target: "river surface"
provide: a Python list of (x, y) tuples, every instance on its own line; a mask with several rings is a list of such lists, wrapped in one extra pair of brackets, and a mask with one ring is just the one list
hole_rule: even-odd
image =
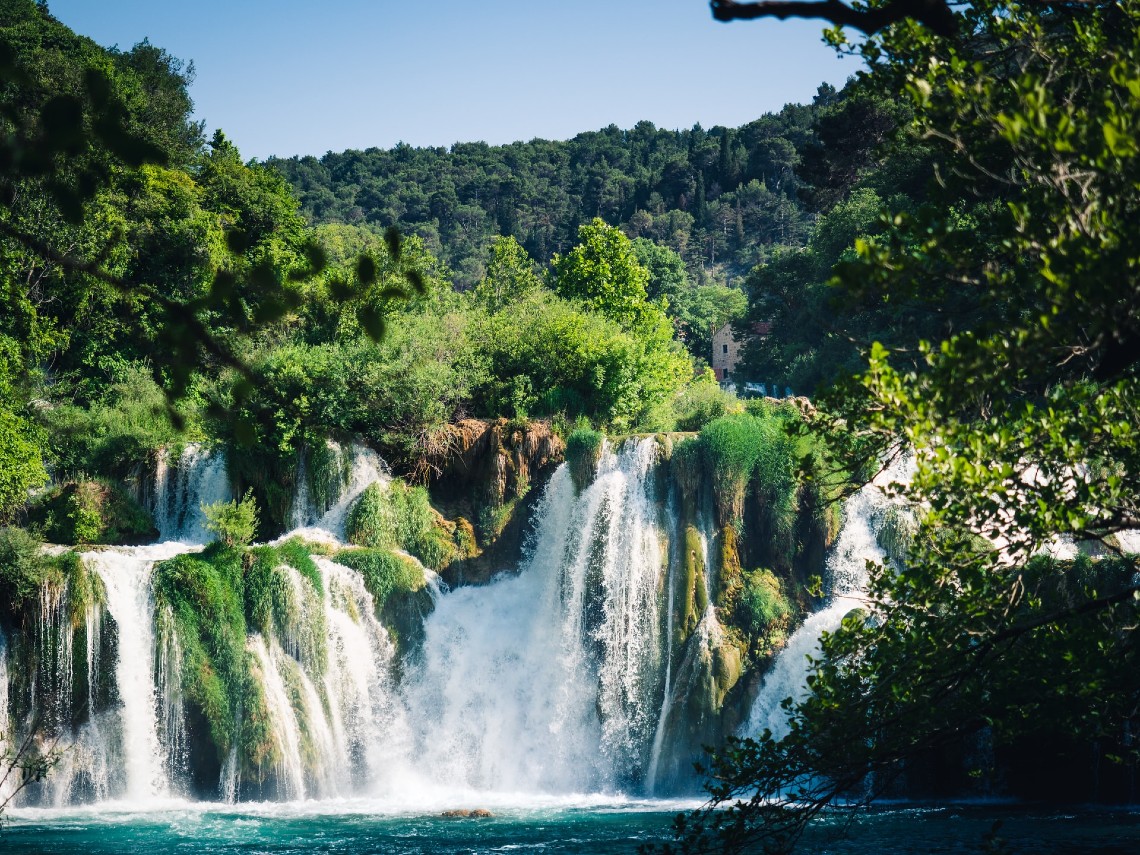
[[(481, 855), (485, 853), (635, 853), (641, 844), (667, 840), (674, 815), (689, 805), (677, 802), (558, 799), (517, 807), (497, 806), (491, 819), (456, 819), (394, 811), (391, 806), (363, 800), (247, 805), (171, 804), (142, 811), (105, 804), (96, 808), (22, 809), (14, 811), (0, 837), (0, 851), (16, 853), (270, 853), (406, 853), (412, 855)], [(1002, 805), (969, 805), (965, 806), (887, 808), (860, 815), (849, 827), (838, 816), (824, 819), (808, 835), (800, 851), (817, 855), (935, 855), (939, 853), (990, 853), (1133, 855), (1140, 852), (1140, 811), (1081, 810), (1061, 811)], [(985, 839), (998, 820), (1002, 822), (996, 847)]]

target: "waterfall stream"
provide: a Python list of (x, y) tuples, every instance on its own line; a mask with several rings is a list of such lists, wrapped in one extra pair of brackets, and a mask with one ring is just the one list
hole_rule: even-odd
[(844, 523), (827, 562), (830, 597), (825, 607), (809, 616), (790, 638), (765, 675), (742, 735), (755, 735), (766, 729), (778, 740), (788, 733), (787, 714), (780, 704), (785, 698), (802, 699), (807, 693), (807, 678), (812, 673), (811, 659), (819, 656), (822, 633), (835, 631), (849, 612), (863, 605), (861, 597), (867, 583), (867, 562), (882, 563), (887, 559), (876, 537), (884, 512), (895, 502), (883, 490), (888, 484), (908, 481), (914, 460), (905, 458), (893, 465), (872, 482), (865, 485), (844, 506)]

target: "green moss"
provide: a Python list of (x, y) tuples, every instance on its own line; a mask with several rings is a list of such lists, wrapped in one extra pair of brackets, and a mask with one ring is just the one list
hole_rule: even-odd
[(136, 544), (153, 540), (158, 534), (151, 516), (118, 484), (102, 480), (85, 480), (66, 483), (44, 494), (29, 509), (29, 527), (48, 541), (64, 544)]
[(742, 572), (736, 528), (731, 525), (726, 525), (719, 534), (719, 558), (717, 596), (716, 605), (722, 614), (731, 614), (740, 593), (742, 582)]
[(779, 580), (769, 569), (757, 569), (742, 574), (740, 592), (731, 615), (731, 622), (749, 640), (749, 644), (761, 653), (767, 653), (781, 644), (787, 631), (792, 613), (792, 607)]
[(681, 588), (675, 601), (679, 606), (675, 625), (677, 634), (675, 644), (678, 649), (696, 628), (708, 604), (708, 600), (705, 579), (706, 569), (703, 554), (703, 548), (698, 530), (692, 524), (685, 528), (683, 564), (684, 571), (680, 577)]
[(605, 437), (602, 433), (586, 427), (580, 427), (572, 432), (566, 441), (565, 456), (576, 490), (580, 492), (590, 485), (596, 476), (598, 464), (600, 460)]
[(426, 584), (421, 568), (407, 556), (384, 549), (344, 549), (335, 556), (336, 561), (360, 573), (368, 590), (372, 594), (378, 615), (383, 609), (391, 596), (422, 590)]
[(260, 784), (265, 782), (269, 773), (281, 760), (281, 749), (275, 737), (273, 721), (269, 711), (264, 692), (264, 678), (256, 656), (246, 650), (244, 661), (245, 678), (242, 685), (239, 760), (242, 779)]
[(42, 586), (46, 581), (60, 586), (65, 579), (61, 563), (42, 551), (40, 543), (26, 531), (16, 528), (1, 528), (0, 533), (0, 605), (12, 619), (17, 617), (27, 605), (37, 599)]
[(154, 584), (156, 607), (169, 623), (159, 630), (176, 633), (182, 656), (183, 689), (187, 700), (198, 708), (209, 725), (210, 737), (218, 752), (219, 763), (223, 760), (238, 737), (237, 714), (247, 689), (247, 673), (244, 648), (246, 633), (242, 594), (242, 552), (215, 545), (202, 553), (181, 555), (158, 564), (155, 569)]
[(461, 556), (462, 551), (456, 540), (456, 528), (450, 530), (441, 515), (432, 507), (427, 490), (421, 487), (411, 487), (396, 479), (385, 487), (373, 484), (363, 492), (349, 513), (346, 530), (349, 542), (369, 548), (402, 549), (414, 555), (433, 570), (439, 570)]
[[(245, 562), (244, 585), (244, 611), (250, 626), (267, 638), (276, 637), (286, 649), (302, 663), (309, 674), (315, 678), (323, 674), (326, 664), (326, 639), (324, 610), (321, 601), (323, 597), (323, 582), (318, 568), (301, 539), (292, 539), (276, 546), (259, 546), (251, 549)], [(295, 570), (300, 578), (300, 587), (295, 585), (288, 568)]]
[(471, 523), (464, 517), (458, 517), (455, 522), (456, 529), (454, 537), (460, 558), (467, 559), (477, 556), (479, 552), (475, 530)]

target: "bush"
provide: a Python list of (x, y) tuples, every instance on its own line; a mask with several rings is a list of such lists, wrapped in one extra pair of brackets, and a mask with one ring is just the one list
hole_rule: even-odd
[(246, 494), (240, 501), (220, 502), (202, 506), (202, 510), (207, 520), (206, 526), (208, 530), (217, 535), (219, 541), (228, 547), (247, 545), (253, 541), (258, 527), (258, 509), (251, 490), (247, 490)]
[(29, 528), (50, 542), (65, 544), (137, 544), (152, 540), (158, 536), (152, 517), (142, 506), (119, 485), (100, 479), (68, 483), (54, 489), (38, 499), (28, 511)]
[(701, 378), (683, 389), (672, 404), (675, 417), (675, 429), (681, 431), (697, 431), (718, 418), (743, 412), (743, 405), (734, 392), (725, 391), (712, 379)]
[(386, 549), (402, 549), (414, 555), (430, 568), (440, 570), (460, 555), (460, 551), (451, 532), (445, 526), (442, 518), (431, 505), (428, 491), (421, 487), (411, 487), (395, 479), (385, 487), (375, 484), (369, 486), (360, 496), (350, 511), (346, 525), (346, 535), (349, 542), (364, 547)]
[(48, 480), (40, 453), (29, 426), (21, 419), (0, 405), (0, 521), (9, 520), (19, 508), (23, 507), (27, 500), (29, 490), (40, 486)]
[(117, 478), (126, 478), (137, 465), (159, 449), (171, 445), (185, 437), (171, 422), (166, 397), (145, 368), (136, 365), (118, 368), (116, 381), (107, 393), (104, 401), (94, 403), (87, 408), (70, 405), (58, 405), (37, 414), (46, 429), (46, 448), (53, 473), (58, 477), (75, 478), (84, 473), (97, 473)]
[(772, 638), (775, 633), (782, 633), (786, 630), (792, 610), (779, 579), (769, 570), (760, 569), (742, 573), (742, 586), (733, 614), (733, 622), (750, 639)]
[(37, 597), (45, 580), (63, 581), (57, 567), (41, 549), (41, 544), (25, 531), (17, 528), (1, 528), (0, 533), (0, 600), (12, 615), (17, 614), (27, 602)]

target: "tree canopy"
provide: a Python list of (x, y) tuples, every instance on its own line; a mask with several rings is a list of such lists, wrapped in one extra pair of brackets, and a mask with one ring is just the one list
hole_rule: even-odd
[[(922, 27), (925, 17), (893, 19), (855, 47), (869, 62), (859, 87), (872, 97), (905, 99), (913, 115), (898, 126), (886, 148), (912, 139), (930, 168), (921, 204), (885, 202), (873, 223), (850, 207), (844, 214), (859, 236), (837, 259), (822, 220), (809, 255), (790, 255), (757, 272), (759, 289), (788, 312), (803, 311), (813, 289), (826, 286), (849, 311), (833, 327), (890, 331), (891, 339), (865, 343), (863, 368), (828, 388), (814, 422), (830, 440), (832, 459), (869, 476), (868, 464), (910, 451), (917, 471), (902, 491), (916, 520), (913, 536), (888, 564), (872, 568), (865, 611), (853, 613), (826, 639), (805, 700), (786, 705), (791, 730), (780, 740), (766, 733), (735, 741), (711, 762), (713, 808), (682, 820), (679, 845), (686, 851), (788, 851), (810, 819), (827, 805), (857, 807), (884, 792), (923, 754), (959, 749), (983, 733), (1001, 751), (1050, 752), (1054, 776), (1066, 774), (1065, 752), (1090, 751), (1106, 769), (1135, 769), (1136, 755), (1138, 567), (1126, 536), (1140, 521), (1137, 347), (1140, 176), (1135, 138), (1140, 116), (1140, 4), (1016, 4), (992, 0), (954, 9), (952, 28)], [(894, 14), (903, 4), (871, 3), (869, 13)], [(797, 269), (809, 275), (807, 288), (796, 288)], [(842, 31), (829, 32), (834, 44), (847, 45)]]

